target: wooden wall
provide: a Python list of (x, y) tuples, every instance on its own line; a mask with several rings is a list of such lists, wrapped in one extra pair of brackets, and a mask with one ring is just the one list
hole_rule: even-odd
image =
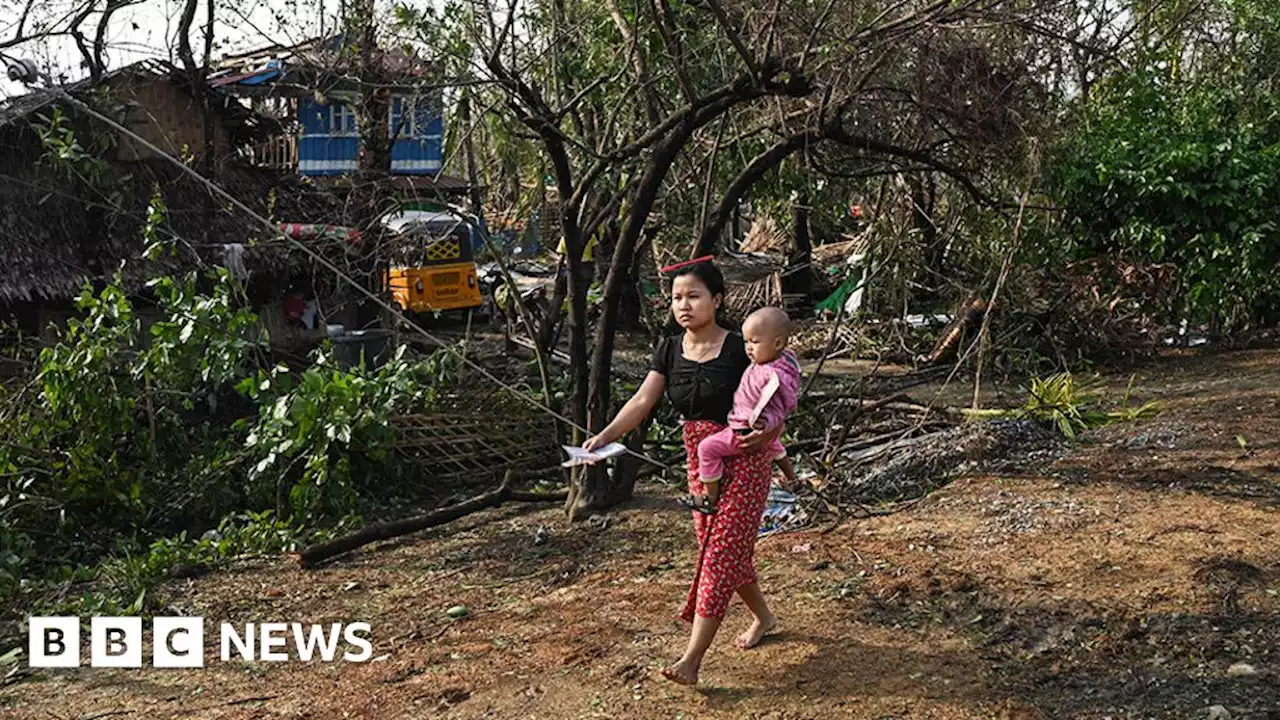
[[(128, 116), (130, 129), (168, 153), (178, 157), (203, 157), (205, 138), (203, 109), (191, 95), (179, 89), (172, 80), (162, 77), (144, 79), (124, 79), (113, 89), (118, 99), (131, 105)], [(156, 154), (131, 139), (122, 137), (118, 147), (118, 160), (133, 161), (155, 159)], [(223, 124), (215, 119), (214, 140), (217, 159), (222, 159), (234, 153), (229, 132)]]

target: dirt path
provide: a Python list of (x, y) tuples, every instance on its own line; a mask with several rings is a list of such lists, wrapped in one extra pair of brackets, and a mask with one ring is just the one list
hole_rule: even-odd
[[(851, 523), (829, 534), (795, 533), (764, 540), (758, 552), (762, 581), (782, 621), (781, 632), (755, 651), (737, 652), (729, 642), (747, 616), (736, 604), (703, 670), (705, 686), (696, 692), (661, 682), (655, 671), (679, 653), (686, 631), (675, 618), (695, 558), (688, 520), (655, 491), (613, 514), (609, 527), (565, 527), (553, 509), (531, 514), (502, 509), (398, 544), (385, 544), (324, 570), (303, 573), (282, 563), (262, 563), (174, 587), (172, 609), (218, 622), (368, 620), (374, 629), (376, 661), (363, 664), (225, 664), (212, 657), (203, 671), (55, 671), (0, 691), (0, 716), (20, 718), (779, 718), (1208, 718), (1208, 706), (1223, 705), (1237, 718), (1280, 718), (1280, 407), (1280, 354), (1242, 353), (1224, 356), (1167, 360), (1140, 373), (1138, 387), (1168, 403), (1166, 413), (1151, 423), (1106, 429), (1087, 438), (1066, 457), (1029, 474), (962, 478), (903, 514)], [(444, 610), (461, 603), (471, 616), (451, 623)]]

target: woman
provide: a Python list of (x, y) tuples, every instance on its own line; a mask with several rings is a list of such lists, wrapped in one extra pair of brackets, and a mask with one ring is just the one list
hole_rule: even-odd
[[(585, 444), (589, 450), (612, 442), (638, 426), (653, 410), (665, 392), (682, 416), (689, 489), (697, 498), (705, 494), (698, 475), (697, 445), (706, 437), (724, 428), (740, 378), (749, 364), (743, 339), (718, 325), (715, 318), (725, 295), (724, 277), (712, 262), (705, 261), (679, 266), (672, 274), (672, 312), (684, 334), (664, 339), (655, 352), (650, 372), (634, 396), (620, 410), (612, 423)], [(734, 592), (741, 597), (754, 617), (752, 625), (737, 638), (735, 644), (744, 650), (755, 646), (777, 624), (758, 585), (754, 567), (754, 547), (771, 480), (771, 460), (764, 450), (782, 429), (770, 433), (754, 432), (738, 439), (745, 452), (728, 463), (715, 515), (692, 512), (701, 553), (697, 574), (680, 617), (693, 625), (685, 655), (662, 674), (680, 684), (696, 685), (702, 659), (715, 637)]]

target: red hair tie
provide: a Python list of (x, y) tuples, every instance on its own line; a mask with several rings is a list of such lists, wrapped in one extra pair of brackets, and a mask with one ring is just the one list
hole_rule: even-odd
[(714, 260), (714, 255), (707, 255), (701, 257), (677, 263), (660, 269), (660, 274), (666, 274), (685, 267), (702, 263)]

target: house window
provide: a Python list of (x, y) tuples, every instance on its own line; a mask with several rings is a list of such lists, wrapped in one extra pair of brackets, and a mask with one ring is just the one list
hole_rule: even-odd
[(335, 135), (350, 135), (357, 133), (357, 126), (355, 112), (348, 104), (335, 104), (330, 107), (330, 134)]
[(392, 102), (389, 111), (389, 133), (392, 138), (400, 138), (417, 137), (419, 128), (419, 98), (395, 97)]

